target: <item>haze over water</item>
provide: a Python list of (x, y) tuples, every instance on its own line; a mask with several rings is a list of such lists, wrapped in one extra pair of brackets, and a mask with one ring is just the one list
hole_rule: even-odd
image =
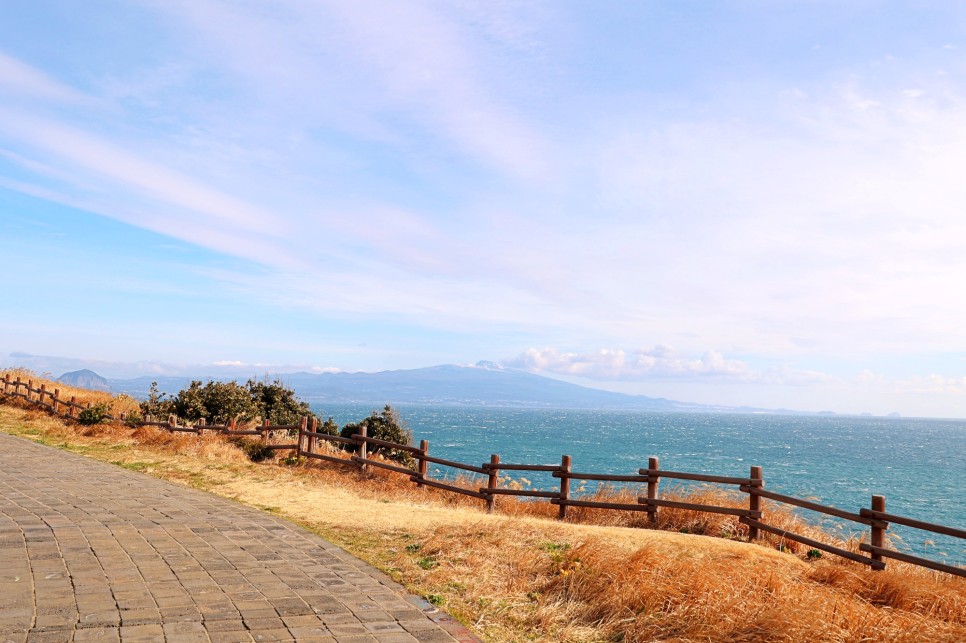
[[(659, 456), (662, 469), (733, 476), (747, 476), (751, 465), (762, 465), (767, 489), (855, 512), (869, 506), (872, 494), (885, 495), (889, 512), (958, 528), (966, 528), (966, 507), (961, 486), (966, 482), (966, 421), (894, 418), (661, 413), (610, 411), (444, 407), (400, 405), (397, 409), (417, 440), (428, 439), (432, 455), (471, 464), (487, 462), (492, 452), (500, 454), (502, 462), (556, 464), (564, 453), (572, 456), (574, 471), (627, 474), (647, 465), (648, 456)], [(890, 533), (901, 538), (893, 546), (917, 554), (966, 565), (966, 542), (890, 525)], [(316, 405), (313, 410), (342, 424), (364, 418), (373, 408), (367, 405)], [(546, 474), (526, 474), (536, 488), (554, 488), (557, 481)], [(845, 533), (866, 534), (859, 524), (845, 523)], [(822, 519), (822, 524), (833, 530), (842, 522)], [(805, 519), (820, 520), (822, 516), (801, 510)], [(453, 474), (441, 467), (433, 474), (440, 477)]]

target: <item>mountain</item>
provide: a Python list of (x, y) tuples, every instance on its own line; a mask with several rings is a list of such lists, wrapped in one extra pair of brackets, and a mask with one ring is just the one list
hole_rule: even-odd
[(108, 380), (88, 369), (84, 369), (65, 373), (55, 381), (71, 386), (84, 389), (102, 391), (109, 391), (111, 388)]
[[(638, 395), (629, 395), (585, 387), (521, 371), (482, 362), (474, 366), (444, 365), (417, 369), (386, 371), (371, 373), (288, 373), (279, 376), (285, 385), (295, 390), (300, 398), (311, 403), (411, 404), (514, 407), (523, 408), (562, 408), (699, 412), (752, 412), (759, 409), (700, 405)], [(110, 380), (112, 390), (141, 398), (146, 397), (151, 381), (157, 380), (161, 391), (174, 394), (189, 383), (191, 378), (161, 378), (144, 377), (131, 380)]]

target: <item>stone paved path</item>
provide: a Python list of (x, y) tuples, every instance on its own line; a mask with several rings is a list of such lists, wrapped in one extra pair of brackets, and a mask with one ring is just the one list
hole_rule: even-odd
[(222, 498), (0, 433), (0, 641), (175, 641), (179, 642), (292, 641), (477, 641), (451, 618), (437, 613), (430, 619), (431, 605), (412, 596), (385, 575), (324, 540), (288, 522)]

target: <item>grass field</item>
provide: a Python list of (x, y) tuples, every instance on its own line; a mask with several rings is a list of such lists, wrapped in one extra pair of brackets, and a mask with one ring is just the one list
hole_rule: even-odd
[(393, 576), (414, 592), (441, 606), (489, 641), (966, 641), (966, 580), (899, 564), (882, 573), (827, 556), (815, 560), (778, 549), (726, 538), (680, 533), (680, 529), (734, 537), (728, 522), (698, 523), (693, 515), (667, 515), (662, 530), (620, 527), (641, 517), (587, 512), (573, 519), (619, 524), (584, 524), (552, 520), (546, 505), (501, 499), (500, 514), (486, 515), (479, 501), (414, 486), (391, 474), (360, 475), (355, 468), (278, 459), (255, 464), (240, 447), (214, 435), (171, 434), (149, 427), (136, 430), (107, 424), (83, 428), (19, 406), (0, 405), (0, 430), (147, 474), (189, 485), (272, 512), (311, 529)]

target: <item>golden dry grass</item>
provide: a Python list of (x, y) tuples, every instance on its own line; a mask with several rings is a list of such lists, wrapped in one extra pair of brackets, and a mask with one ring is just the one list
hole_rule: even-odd
[(76, 403), (85, 406), (89, 403), (93, 405), (105, 404), (111, 414), (117, 416), (121, 413), (131, 413), (137, 411), (139, 407), (137, 400), (126, 395), (113, 395), (109, 392), (95, 391), (70, 386), (36, 374), (32, 370), (21, 368), (10, 368), (0, 370), (0, 379), (9, 375), (11, 380), (19, 378), (22, 383), (32, 382), (35, 389), (44, 384), (48, 392), (52, 394), (57, 390), (59, 399), (68, 401), (73, 397)]
[[(966, 641), (966, 580), (891, 562), (887, 572), (876, 572), (828, 555), (814, 562), (776, 550), (777, 540), (763, 546), (736, 541), (744, 529), (731, 517), (662, 509), (659, 526), (670, 531), (625, 527), (647, 520), (641, 513), (573, 509), (567, 523), (550, 520), (557, 508), (547, 504), (499, 498), (499, 514), (487, 515), (477, 499), (413, 485), (405, 477), (377, 470), (363, 477), (353, 466), (278, 459), (257, 465), (250, 462), (239, 447), (216, 435), (171, 434), (148, 426), (135, 431), (116, 425), (74, 426), (36, 411), (0, 406), (0, 429), (159, 476), (189, 484), (277, 513), (313, 529), (397, 578), (412, 590), (441, 605), (490, 641), (776, 641)], [(678, 492), (686, 501), (741, 506), (745, 499), (705, 487)], [(770, 524), (779, 521), (797, 531), (820, 535), (792, 514), (767, 507)], [(599, 499), (624, 499), (621, 493), (603, 487), (595, 492)]]

